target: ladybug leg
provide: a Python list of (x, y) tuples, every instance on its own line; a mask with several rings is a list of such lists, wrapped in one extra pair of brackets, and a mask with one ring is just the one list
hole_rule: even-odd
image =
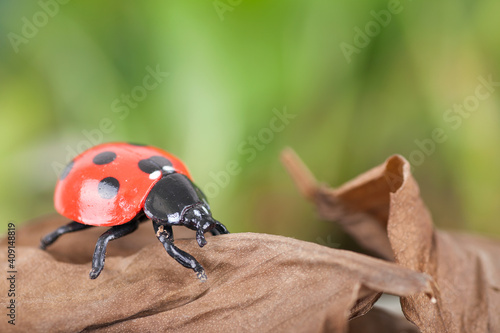
[(198, 279), (199, 279), (203, 282), (207, 280), (207, 277), (203, 268), (194, 257), (176, 247), (173, 243), (174, 242), (172, 228), (170, 225), (163, 225), (153, 220), (153, 225), (155, 233), (158, 239), (163, 245), (168, 254), (178, 262), (185, 267), (193, 269), (197, 275)]
[(140, 222), (138, 219), (134, 219), (129, 222), (121, 225), (115, 226), (111, 228), (102, 234), (97, 241), (92, 261), (92, 269), (89, 274), (90, 278), (93, 279), (97, 278), (103, 269), (104, 265), (105, 258), (107, 245), (109, 241), (119, 238), (131, 233), (136, 230)]
[(221, 223), (219, 221), (215, 221), (216, 226), (215, 227), (214, 229), (210, 230), (211, 234), (215, 236), (217, 235), (224, 234), (229, 234), (229, 232), (225, 226)]
[(41, 239), (40, 246), (41, 249), (46, 249), (46, 247), (50, 245), (56, 241), (60, 236), (64, 234), (81, 230), (86, 229), (93, 226), (87, 225), (73, 221), (68, 224), (64, 226), (60, 227), (51, 233), (47, 234), (46, 236)]

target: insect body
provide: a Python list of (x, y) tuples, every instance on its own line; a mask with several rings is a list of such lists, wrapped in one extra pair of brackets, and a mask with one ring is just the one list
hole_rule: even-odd
[(69, 163), (63, 171), (57, 183), (54, 196), (55, 208), (62, 215), (74, 221), (42, 238), (40, 247), (44, 249), (63, 234), (81, 230), (94, 226), (110, 226), (111, 228), (100, 236), (95, 247), (90, 275), (91, 280), (97, 278), (104, 267), (106, 247), (109, 241), (126, 235), (136, 230), (140, 222), (151, 219), (157, 237), (169, 255), (182, 265), (195, 271), (200, 280), (206, 280), (206, 275), (202, 266), (189, 254), (177, 248), (174, 244), (172, 225), (182, 225), (196, 231), (197, 242), (201, 248), (206, 244), (204, 233), (209, 231), (214, 235), (229, 233), (225, 226), (213, 218), (207, 200), (199, 188), (194, 184), (186, 167), (181, 161), (169, 153), (154, 147), (123, 143), (109, 143), (96, 146), (82, 153)]

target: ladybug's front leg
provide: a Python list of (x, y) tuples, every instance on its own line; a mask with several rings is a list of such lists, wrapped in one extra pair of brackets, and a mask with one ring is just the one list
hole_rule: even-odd
[(225, 226), (221, 223), (219, 221), (215, 221), (215, 228), (210, 231), (212, 235), (217, 236), (215, 235), (225, 234), (229, 234), (229, 232)]
[(122, 237), (136, 230), (138, 226), (140, 221), (138, 219), (134, 219), (131, 221), (121, 225), (115, 226), (111, 228), (100, 236), (96, 244), (96, 245), (92, 261), (92, 269), (89, 275), (92, 280), (98, 277), (104, 267), (105, 256), (106, 252), (106, 248), (109, 241)]
[(204, 282), (208, 279), (203, 268), (197, 261), (194, 257), (176, 247), (173, 243), (174, 242), (172, 228), (170, 225), (163, 225), (153, 219), (153, 225), (155, 233), (158, 239), (163, 245), (168, 254), (178, 262), (185, 267), (193, 269), (197, 275), (198, 279)]

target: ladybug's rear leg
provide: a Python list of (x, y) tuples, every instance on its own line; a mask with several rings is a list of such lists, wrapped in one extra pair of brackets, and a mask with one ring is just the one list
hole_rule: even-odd
[(60, 227), (51, 233), (46, 235), (46, 236), (41, 239), (40, 248), (43, 249), (55, 242), (61, 235), (72, 232), (79, 231), (93, 226), (91, 225), (87, 225), (73, 221), (68, 224), (64, 226)]
[(174, 242), (172, 228), (170, 225), (164, 225), (154, 220), (152, 220), (155, 233), (158, 239), (163, 245), (168, 254), (178, 262), (185, 267), (193, 269), (197, 275), (198, 279), (202, 281), (206, 281), (207, 277), (203, 268), (194, 257), (176, 247), (173, 243)]
[(139, 224), (142, 221), (134, 217), (134, 219), (126, 223), (121, 225), (115, 226), (111, 228), (100, 236), (96, 244), (95, 250), (93, 255), (92, 264), (92, 269), (89, 275), (91, 279), (97, 278), (103, 269), (104, 265), (106, 250), (107, 245), (109, 241), (119, 238), (131, 233), (137, 229)]

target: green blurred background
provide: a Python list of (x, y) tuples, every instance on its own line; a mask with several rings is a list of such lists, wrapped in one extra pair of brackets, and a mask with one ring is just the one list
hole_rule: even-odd
[[(129, 141), (151, 144), (170, 151), (185, 161), (199, 186), (209, 192), (214, 215), (234, 232), (253, 231), (279, 234), (331, 245), (348, 242), (334, 225), (319, 221), (311, 205), (301, 198), (279, 161), (279, 153), (286, 145), (294, 148), (319, 179), (335, 187), (381, 162), (395, 152), (413, 159), (414, 173), (438, 227), (500, 234), (500, 121), (499, 116), (500, 86), (482, 87), (478, 77), (500, 81), (499, 55), (500, 1), (356, 1), (205, 1), (196, 3), (177, 1), (121, 1), (91, 2), (46, 0), (27, 2), (0, 0), (0, 205), (0, 222), (4, 227), (9, 221), (22, 222), (54, 211), (52, 197), (58, 170), (77, 152), (88, 147), (90, 142)], [(473, 103), (478, 88), (484, 97), (467, 112), (448, 111), (456, 104)], [(443, 129), (446, 141), (430, 144), (435, 128)], [(162, 73), (154, 89), (144, 89), (144, 79), (150, 88), (155, 82), (147, 75), (156, 69)], [(285, 112), (296, 117), (282, 123), (274, 121), (276, 114)], [(237, 170), (227, 178), (221, 175), (227, 167)]]

